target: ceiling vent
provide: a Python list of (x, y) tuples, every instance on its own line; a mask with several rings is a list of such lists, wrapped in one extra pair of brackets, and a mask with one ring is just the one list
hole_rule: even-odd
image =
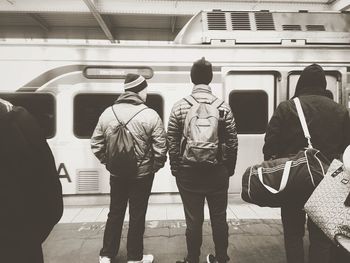
[(247, 12), (232, 12), (231, 15), (231, 19), (232, 29), (235, 30), (251, 30), (249, 15), (249, 13)]
[(78, 171), (77, 169), (77, 193), (80, 194), (85, 194), (98, 193), (100, 192), (99, 181), (99, 172), (96, 170), (83, 169), (79, 169)]
[(223, 12), (209, 12), (208, 14), (207, 12), (208, 30), (227, 30), (225, 13)]
[(308, 31), (325, 31), (325, 29), (324, 25), (306, 25), (307, 32)]
[(275, 30), (275, 27), (273, 18), (272, 13), (268, 12), (257, 12), (259, 13), (255, 13), (255, 17), (256, 25), (257, 30)]
[(282, 25), (283, 30), (286, 31), (301, 31), (301, 25)]

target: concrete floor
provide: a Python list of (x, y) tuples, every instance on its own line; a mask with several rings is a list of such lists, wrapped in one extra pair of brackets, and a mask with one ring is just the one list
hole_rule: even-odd
[[(279, 209), (263, 208), (242, 202), (238, 197), (230, 197), (227, 212), (227, 218), (229, 225), (229, 248), (228, 253), (231, 259), (230, 263), (286, 263), (283, 241), (283, 234)], [(99, 251), (102, 245), (103, 235), (108, 212), (108, 203), (103, 198), (94, 205), (86, 206), (82, 205), (76, 200), (66, 202), (63, 216), (59, 224), (57, 224), (43, 246), (45, 263), (97, 263)], [(148, 208), (146, 218), (146, 229), (144, 239), (144, 253), (150, 253), (154, 255), (156, 263), (173, 263), (185, 257), (186, 251), (185, 231), (186, 227), (182, 204), (177, 203), (163, 204), (152, 202)], [(205, 207), (205, 221), (203, 227), (203, 240), (201, 260), (204, 263), (207, 254), (214, 251), (214, 246), (212, 240), (208, 209)], [(128, 217), (126, 215), (120, 249), (115, 262), (126, 262), (126, 238), (128, 226)], [(308, 246), (307, 240), (304, 248)]]
[[(252, 219), (250, 220), (229, 220), (229, 249), (228, 253), (232, 262), (239, 263), (280, 263), (285, 262), (282, 228), (280, 220), (270, 219)], [(57, 225), (43, 246), (46, 263), (94, 263), (98, 262), (98, 254), (101, 247), (105, 223), (63, 223)], [(146, 229), (144, 241), (144, 253), (152, 253), (155, 257), (155, 262), (164, 263), (173, 262), (183, 258), (186, 254), (185, 229), (185, 221), (148, 221), (146, 225)], [(206, 221), (203, 227), (203, 241), (201, 259), (204, 263), (206, 254), (213, 251), (210, 223)], [(124, 224), (123, 235), (120, 250), (115, 262), (126, 262), (126, 244), (127, 224)]]

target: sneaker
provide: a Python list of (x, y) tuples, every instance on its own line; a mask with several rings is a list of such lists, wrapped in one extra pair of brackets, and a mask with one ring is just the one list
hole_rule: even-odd
[(152, 263), (154, 260), (154, 256), (150, 254), (148, 255), (143, 255), (143, 257), (141, 261), (127, 261), (127, 263)]
[(186, 260), (188, 259), (184, 258), (183, 260), (176, 261), (176, 263), (188, 263), (190, 262)]
[(207, 263), (216, 263), (219, 261), (217, 261), (215, 256), (212, 254), (208, 254), (206, 260), (207, 258)]
[(111, 263), (111, 258), (104, 256), (99, 256), (99, 263)]

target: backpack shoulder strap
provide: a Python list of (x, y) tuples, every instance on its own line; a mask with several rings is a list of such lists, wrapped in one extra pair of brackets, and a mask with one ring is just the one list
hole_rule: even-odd
[(119, 123), (119, 124), (124, 125), (124, 123), (118, 119), (118, 118), (115, 112), (113, 106), (115, 105), (112, 105), (111, 108), (114, 115), (116, 119)]
[(199, 102), (191, 95), (188, 96), (183, 99), (192, 106), (199, 104)]
[(148, 109), (148, 107), (146, 106), (139, 110), (125, 123), (122, 122), (122, 120), (121, 122), (117, 116), (113, 107), (113, 106), (112, 104), (111, 108), (115, 117), (120, 124), (124, 126), (125, 126), (137, 115), (142, 111), (146, 109)]
[(217, 98), (216, 98), (212, 101), (211, 105), (218, 109), (219, 109), (219, 108), (224, 102), (224, 101)]
[(149, 108), (146, 106), (136, 112), (125, 124), (125, 126), (135, 117), (141, 112)]

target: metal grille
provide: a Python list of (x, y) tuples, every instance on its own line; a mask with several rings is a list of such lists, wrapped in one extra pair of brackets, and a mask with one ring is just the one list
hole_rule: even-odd
[(227, 30), (225, 14), (224, 12), (209, 12), (211, 13), (207, 13), (208, 29), (209, 30)]
[(282, 25), (283, 30), (288, 31), (301, 31), (301, 25)]
[(96, 170), (78, 170), (77, 173), (77, 194), (82, 193), (80, 194), (89, 193), (98, 193), (100, 192), (99, 185), (99, 172)]
[(255, 13), (256, 26), (257, 30), (275, 30), (275, 27), (273, 17), (271, 13), (267, 12), (258, 12), (260, 13)]
[(324, 25), (306, 25), (307, 32), (308, 31), (325, 31), (325, 29)]
[(231, 15), (232, 30), (251, 30), (250, 22), (249, 17), (249, 13), (245, 12), (232, 12)]

